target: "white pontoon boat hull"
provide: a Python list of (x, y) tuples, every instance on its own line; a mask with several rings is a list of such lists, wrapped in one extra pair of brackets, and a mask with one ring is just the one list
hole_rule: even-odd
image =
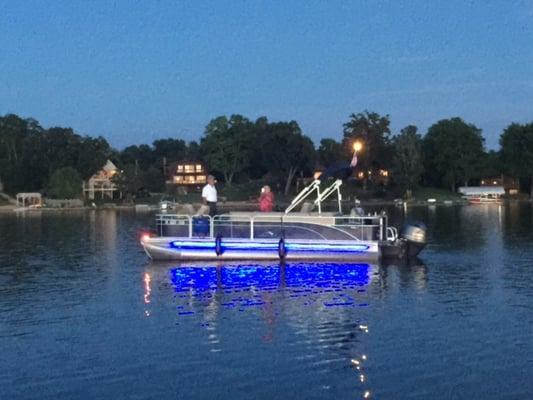
[(147, 255), (154, 260), (200, 260), (204, 261), (215, 260), (278, 260), (282, 258), (289, 261), (301, 260), (324, 261), (355, 261), (378, 260), (380, 256), (380, 250), (377, 241), (325, 240), (321, 241), (311, 240), (286, 239), (282, 244), (276, 239), (246, 239), (232, 238), (222, 239), (208, 238), (158, 237), (145, 237), (140, 241)]

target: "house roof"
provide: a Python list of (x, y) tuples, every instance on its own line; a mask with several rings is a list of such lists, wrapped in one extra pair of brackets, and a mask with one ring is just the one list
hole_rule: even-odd
[(105, 172), (109, 172), (114, 171), (118, 169), (114, 163), (109, 160), (107, 160), (105, 164), (101, 169), (107, 171)]

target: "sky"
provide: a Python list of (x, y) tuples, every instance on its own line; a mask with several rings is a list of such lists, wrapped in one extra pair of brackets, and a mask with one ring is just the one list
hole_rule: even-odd
[(417, 125), (421, 133), (438, 120), (458, 116), (482, 129), (488, 148), (497, 148), (500, 133), (511, 122), (533, 122), (533, 1), (437, 1), (310, 1), (110, 1), (8, 1), (0, 0), (0, 115), (12, 113), (37, 119), (44, 127), (68, 126), (83, 135), (102, 136), (119, 149), (131, 144), (149, 143), (158, 138), (169, 137), (198, 140), (209, 120), (220, 115), (241, 114), (253, 120), (264, 115), (270, 120), (296, 120), (317, 145), (322, 137), (342, 138), (342, 125), (351, 114), (367, 110), (390, 115), (393, 134), (408, 124)]

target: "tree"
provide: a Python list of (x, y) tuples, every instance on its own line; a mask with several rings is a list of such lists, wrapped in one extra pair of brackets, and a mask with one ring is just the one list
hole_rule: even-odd
[(423, 141), (423, 149), (425, 157), (424, 165), (426, 172), (426, 181), (442, 186), (447, 186), (454, 192), (458, 183), (467, 186), (470, 179), (474, 178), (479, 173), (484, 151), (483, 147), (484, 141), (480, 130), (475, 125), (464, 122), (461, 118), (456, 117), (449, 119), (441, 120), (430, 127)]
[(343, 144), (336, 141), (336, 140), (329, 138), (325, 138), (320, 141), (319, 149), (318, 147), (317, 154), (318, 162), (323, 166), (327, 167), (341, 160), (346, 159), (346, 152), (343, 148)]
[(492, 178), (500, 176), (503, 172), (503, 168), (501, 160), (501, 153), (498, 151), (491, 150), (483, 153), (482, 159), (480, 163), (479, 178)]
[(112, 180), (117, 186), (120, 192), (126, 194), (135, 195), (139, 192), (143, 185), (142, 172), (137, 165), (133, 164), (126, 164), (120, 174), (113, 176)]
[(529, 182), (530, 196), (533, 197), (533, 122), (525, 125), (514, 123), (506, 128), (500, 137), (501, 156), (504, 169), (509, 173), (519, 178), (525, 179)]
[(185, 159), (187, 156), (187, 146), (186, 142), (180, 139), (166, 138), (168, 139), (161, 139), (153, 141), (153, 152), (155, 157), (155, 161), (158, 166), (176, 161)]
[(289, 193), (293, 180), (298, 172), (307, 173), (311, 173), (316, 159), (316, 152), (312, 140), (308, 137), (302, 134), (300, 127), (296, 121), (280, 122), (269, 124), (268, 130), (262, 141), (262, 147), (264, 156), (269, 169), (278, 180), (286, 182), (284, 190), (285, 196)]
[(112, 155), (113, 151), (105, 138), (100, 136), (96, 138), (86, 136), (80, 139), (82, 140), (79, 145), (78, 158), (76, 163), (77, 169), (80, 173), (83, 179), (87, 179), (90, 177), (100, 169)]
[(50, 176), (58, 169), (69, 166), (73, 167), (77, 166), (82, 142), (82, 138), (78, 135), (70, 128), (53, 127), (46, 130), (43, 134), (43, 143), (44, 155)]
[(43, 151), (41, 137), (43, 130), (36, 120), (30, 118), (25, 119), (13, 114), (8, 114), (0, 118), (0, 178), (3, 182), (7, 192), (12, 193), (23, 190), (39, 190), (48, 179), (49, 173), (47, 166), (42, 163)]
[(133, 165), (137, 164), (142, 170), (146, 170), (155, 163), (156, 159), (155, 154), (153, 150), (149, 145), (145, 144), (138, 145), (132, 145), (125, 148), (120, 154), (120, 160), (122, 165)]
[(164, 176), (161, 170), (155, 167), (151, 167), (145, 171), (141, 173), (141, 184), (142, 188), (149, 192), (154, 192), (159, 193), (164, 191), (165, 187), (165, 181)]
[(226, 184), (231, 185), (236, 174), (245, 170), (251, 158), (250, 146), (253, 141), (253, 124), (246, 118), (240, 115), (232, 115), (229, 120), (224, 116), (218, 117), (210, 121), (205, 130), (204, 136), (201, 141), (201, 153), (211, 169), (218, 171), (223, 174)]
[[(359, 159), (358, 164), (366, 170), (371, 170), (374, 176), (377, 169), (387, 167), (388, 160), (390, 160), (389, 148), (390, 122), (388, 115), (382, 116), (374, 112), (364, 111), (364, 112), (350, 115), (350, 121), (344, 124), (344, 131), (343, 146), (347, 155), (353, 153), (353, 143), (358, 140), (363, 143), (363, 148), (361, 152), (358, 156)], [(367, 178), (365, 178), (364, 183), (365, 189), (367, 184)]]
[(187, 147), (186, 156), (187, 159), (195, 161), (200, 159), (200, 145), (195, 141), (190, 141)]
[(82, 179), (79, 173), (73, 167), (65, 167), (55, 170), (51, 177), (49, 184), (49, 194), (55, 198), (70, 199), (79, 197), (82, 189)]
[(421, 137), (417, 132), (417, 126), (409, 125), (401, 130), (400, 134), (393, 138), (394, 158), (394, 172), (393, 176), (395, 181), (401, 185), (405, 190), (412, 191), (418, 185), (423, 169), (423, 164), (421, 144)]

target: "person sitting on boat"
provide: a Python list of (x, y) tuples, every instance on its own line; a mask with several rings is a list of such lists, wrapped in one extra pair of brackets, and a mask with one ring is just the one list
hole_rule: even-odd
[(202, 191), (202, 195), (203, 203), (209, 207), (209, 215), (214, 217), (217, 213), (217, 191), (215, 185), (216, 181), (214, 175), (208, 175), (207, 180), (207, 184), (203, 187)]
[(262, 187), (261, 192), (259, 199), (259, 208), (261, 212), (272, 212), (274, 205), (274, 195), (272, 191), (271, 190), (270, 186), (266, 185), (267, 186)]

